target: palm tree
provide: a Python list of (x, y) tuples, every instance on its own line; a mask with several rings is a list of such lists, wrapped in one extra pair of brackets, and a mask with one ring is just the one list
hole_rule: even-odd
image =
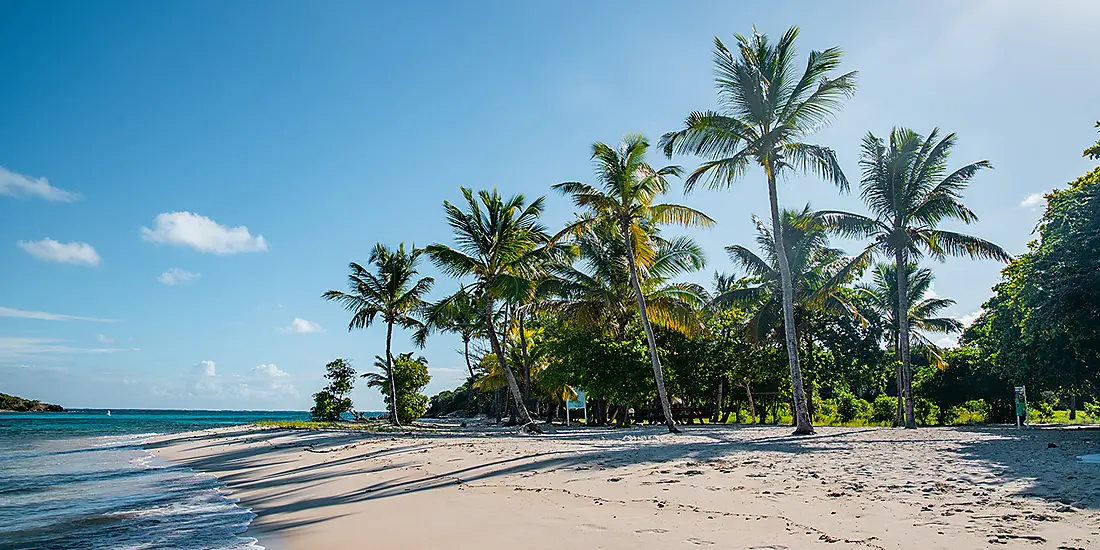
[[(570, 264), (551, 266), (552, 277), (542, 284), (547, 296), (533, 305), (539, 310), (555, 312), (565, 321), (586, 325), (623, 338), (629, 322), (637, 316), (638, 312), (625, 252), (625, 242), (614, 228), (606, 224), (600, 224), (573, 238), (583, 268)], [(647, 274), (640, 282), (645, 300), (648, 319), (654, 325), (689, 335), (697, 333), (701, 327), (696, 311), (704, 301), (705, 291), (698, 285), (691, 283), (669, 283), (671, 277), (702, 268), (705, 262), (702, 250), (688, 237), (666, 240), (654, 233), (649, 242), (655, 249), (652, 254), (646, 254), (646, 262), (636, 259), (640, 266), (639, 271)]]
[(325, 300), (338, 302), (353, 314), (347, 330), (368, 328), (379, 315), (387, 325), (386, 342), (386, 369), (391, 391), (391, 422), (395, 425), (400, 425), (396, 408), (396, 389), (393, 378), (392, 333), (395, 324), (405, 328), (422, 328), (423, 324), (415, 316), (426, 304), (424, 298), (435, 283), (432, 277), (417, 278), (419, 273), (417, 267), (423, 249), (411, 248), (407, 253), (402, 242), (395, 251), (378, 242), (367, 261), (376, 268), (373, 273), (355, 262), (349, 263), (348, 292), (330, 290), (321, 295)]
[[(939, 348), (926, 334), (933, 333), (947, 334), (962, 331), (965, 327), (958, 321), (949, 317), (935, 317), (938, 312), (955, 304), (954, 300), (933, 296), (930, 291), (935, 277), (929, 268), (919, 268), (914, 261), (906, 267), (907, 278), (906, 282), (910, 337), (917, 341), (917, 347), (923, 350), (933, 364), (943, 366)], [(886, 322), (888, 339), (895, 352), (899, 349), (897, 310), (898, 312), (897, 271), (895, 264), (880, 263), (876, 265), (872, 273), (872, 282), (857, 285), (858, 296), (862, 299), (862, 305)], [(898, 394), (898, 411), (896, 425), (904, 424), (903, 378), (899, 359), (896, 375)]]
[(715, 222), (701, 212), (685, 206), (673, 204), (653, 204), (656, 197), (666, 192), (669, 187), (667, 178), (682, 173), (678, 166), (668, 166), (655, 170), (646, 163), (645, 154), (649, 145), (644, 135), (627, 134), (617, 149), (600, 142), (593, 145), (592, 158), (595, 164), (600, 184), (599, 188), (580, 182), (564, 182), (554, 186), (558, 191), (572, 196), (574, 204), (586, 210), (577, 220), (569, 224), (559, 235), (579, 235), (599, 224), (608, 224), (615, 228), (625, 245), (625, 256), (643, 327), (646, 335), (659, 396), (669, 432), (677, 433), (664, 383), (664, 379), (643, 290), (641, 286), (638, 265), (648, 263), (653, 250), (651, 227), (667, 224), (708, 227)]
[(464, 290), (459, 292), (435, 304), (430, 305), (426, 309), (424, 326), (414, 334), (414, 342), (418, 347), (423, 348), (430, 333), (435, 330), (456, 334), (460, 336), (464, 345), (464, 357), (472, 380), (475, 376), (470, 356), (470, 342), (475, 338), (480, 338), (484, 333), (484, 324), (479, 298)]
[[(889, 144), (870, 133), (864, 138), (860, 164), (863, 170), (861, 194), (872, 215), (868, 216), (838, 211), (820, 211), (816, 217), (833, 231), (843, 236), (870, 240), (861, 257), (879, 253), (892, 257), (896, 266), (898, 311), (909, 311), (908, 266), (926, 253), (941, 262), (948, 256), (965, 256), (1010, 261), (1011, 257), (1004, 249), (980, 238), (935, 228), (941, 221), (953, 219), (969, 224), (977, 220), (977, 215), (960, 202), (961, 194), (975, 173), (992, 165), (984, 160), (965, 166), (947, 174), (947, 160), (957, 139), (953, 133), (939, 140), (937, 128), (926, 138), (908, 129), (896, 128), (891, 132)], [(908, 315), (897, 315), (899, 340), (898, 349), (902, 364), (903, 392), (905, 399), (905, 428), (916, 428), (912, 390), (912, 371), (910, 361), (910, 331)]]
[(473, 276), (476, 281), (462, 288), (467, 292), (481, 297), (484, 327), (494, 354), (505, 377), (521, 420), (528, 431), (540, 432), (527, 410), (514, 374), (507, 365), (505, 353), (494, 324), (494, 301), (524, 294), (545, 270), (545, 266), (556, 258), (561, 250), (551, 245), (548, 233), (538, 220), (543, 210), (544, 196), (526, 206), (524, 196), (518, 195), (505, 199), (495, 191), (480, 191), (476, 196), (471, 189), (460, 188), (467, 203), (464, 210), (444, 200), (448, 222), (455, 234), (456, 247), (439, 244), (430, 245), (427, 250), (436, 266), (455, 277)]
[[(841, 51), (837, 48), (811, 52), (806, 67), (800, 74), (795, 64), (795, 41), (799, 28), (793, 27), (774, 45), (766, 36), (755, 32), (751, 38), (737, 34), (738, 47), (735, 54), (716, 36), (714, 56), (721, 111), (694, 112), (688, 116), (684, 129), (663, 135), (662, 142), (665, 154), (671, 158), (673, 153), (692, 154), (708, 159), (685, 181), (685, 191), (689, 191), (701, 180), (710, 188), (728, 187), (754, 163), (763, 169), (767, 179), (772, 228), (779, 249), (784, 249), (776, 182), (780, 175), (791, 169), (814, 172), (846, 190), (848, 183), (831, 149), (803, 142), (808, 135), (828, 122), (843, 100), (854, 92), (856, 72), (850, 72), (831, 79), (828, 74), (840, 66)], [(806, 401), (797, 351), (791, 271), (785, 256), (779, 254), (784, 326), (796, 416), (796, 434), (813, 434), (813, 428)]]

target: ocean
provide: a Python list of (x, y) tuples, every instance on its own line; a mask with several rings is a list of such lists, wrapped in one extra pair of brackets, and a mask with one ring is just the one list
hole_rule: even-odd
[(215, 477), (153, 458), (141, 445), (151, 436), (222, 426), (237, 425), (262, 420), (308, 420), (307, 412), (122, 410), (83, 410), (60, 413), (0, 413), (0, 550), (141, 549), (212, 550), (263, 549), (254, 538), (242, 535), (254, 516), (249, 509), (240, 507)]

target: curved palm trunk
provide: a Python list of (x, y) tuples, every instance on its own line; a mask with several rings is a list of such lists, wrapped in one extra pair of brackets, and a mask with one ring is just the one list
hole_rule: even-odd
[(523, 372), (525, 383), (523, 389), (523, 395), (525, 403), (530, 403), (531, 399), (530, 395), (531, 389), (530, 367), (527, 340), (525, 336), (524, 318), (525, 314), (521, 311), (517, 312), (519, 336), (520, 342), (523, 365)]
[(391, 403), (390, 411), (391, 415), (391, 423), (396, 426), (400, 426), (400, 423), (397, 412), (397, 397), (393, 367), (393, 361), (391, 349), (393, 321), (387, 321), (386, 356), (386, 362), (387, 376), (389, 379)]
[(470, 337), (463, 337), (464, 347), (464, 355), (465, 359), (470, 375), (472, 380), (475, 376), (470, 359), (469, 346)]
[(648, 318), (644, 296), (640, 286), (630, 234), (629, 227), (624, 224), (623, 230), (631, 282), (635, 292), (640, 314), (640, 318), (646, 335), (659, 398), (662, 407), (666, 425), (670, 433), (680, 433), (675, 424), (665, 386), (662, 368), (660, 362), (652, 328)]
[(766, 166), (770, 205), (777, 260), (779, 264), (782, 290), (784, 329), (793, 394), (796, 429), (794, 433), (800, 435), (814, 434), (814, 430), (809, 414), (798, 356), (798, 346), (794, 315), (793, 286), (789, 263), (783, 242), (783, 238), (774, 171), (770, 166)]
[(515, 404), (515, 409), (527, 430), (536, 433), (541, 433), (540, 429), (534, 424), (524, 403), (516, 378), (508, 366), (493, 323), (493, 317), (492, 298), (486, 296), (486, 304), (485, 308), (487, 333), (493, 352), (497, 357), (499, 365), (505, 376)]
[(897, 315), (899, 327), (899, 355), (901, 359), (902, 388), (904, 392), (905, 408), (905, 428), (910, 429), (916, 429), (912, 381), (912, 372), (910, 358), (910, 340), (907, 292), (907, 260), (904, 249), (899, 249), (895, 254), (898, 294), (898, 310)]

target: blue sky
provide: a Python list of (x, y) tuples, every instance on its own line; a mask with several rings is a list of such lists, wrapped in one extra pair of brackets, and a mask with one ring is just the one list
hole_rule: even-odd
[[(166, 3), (0, 2), (0, 231), (0, 391), (76, 406), (305, 409), (327, 361), (343, 355), (365, 370), (383, 349), (382, 328), (348, 334), (343, 310), (318, 298), (326, 288), (343, 288), (348, 261), (365, 261), (372, 244), (450, 242), (440, 204), (459, 198), (459, 185), (539, 196), (560, 180), (591, 180), (588, 146), (634, 131), (656, 138), (679, 125), (689, 111), (715, 106), (710, 53), (713, 39), (758, 29), (776, 35), (797, 23), (802, 52), (838, 45), (845, 49), (844, 69), (860, 71), (859, 90), (817, 142), (836, 148), (849, 179), (858, 180), (858, 141), (868, 130), (884, 135), (895, 125), (959, 132), (954, 164), (989, 159), (997, 169), (978, 175), (966, 199), (982, 220), (967, 230), (1018, 252), (1025, 250), (1043, 203), (1029, 196), (1064, 184), (1094, 166), (1079, 153), (1097, 138), (1091, 123), (1100, 117), (1100, 74), (1093, 54), (1100, 49), (1100, 4), (1092, 2), (1000, 2), (845, 3), (483, 2), (383, 6), (359, 2)], [(714, 270), (731, 270), (721, 246), (752, 241), (751, 214), (767, 214), (763, 176), (755, 170), (731, 191), (669, 197), (702, 209), (720, 222), (712, 230), (692, 232), (709, 254), (709, 268), (693, 278), (707, 282)], [(936, 265), (936, 293), (959, 301), (949, 314), (969, 320), (988, 297), (1001, 267), (991, 262), (953, 260)], [(815, 178), (797, 176), (782, 183), (782, 204), (863, 210), (857, 196), (843, 196)], [(421, 352), (430, 360), (433, 392), (458, 385), (464, 372), (457, 338), (437, 337)], [(556, 227), (572, 215), (567, 200), (551, 195), (546, 222)], [(380, 409), (380, 396), (363, 388), (353, 394), (360, 409)], [(435, 297), (454, 289), (456, 282), (440, 276)], [(677, 157), (674, 162), (694, 169), (697, 160)], [(412, 349), (402, 334), (396, 350)]]

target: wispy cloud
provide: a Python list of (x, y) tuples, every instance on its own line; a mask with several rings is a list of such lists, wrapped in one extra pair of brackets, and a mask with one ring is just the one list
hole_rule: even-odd
[(979, 310), (966, 314), (960, 317), (958, 317), (958, 321), (966, 327), (968, 327), (974, 323), (984, 312), (981, 308)]
[(117, 320), (52, 313), (37, 311), (30, 311), (0, 306), (0, 317), (7, 317), (54, 321), (67, 321), (71, 320), (101, 322), (117, 322)]
[(21, 337), (0, 337), (0, 358), (9, 358), (39, 355), (86, 354), (111, 353), (127, 350), (117, 348), (88, 348), (76, 347), (68, 345), (66, 340), (49, 338)]
[[(264, 364), (253, 367), (247, 375), (232, 374), (228, 375), (218, 375), (214, 361), (203, 361), (192, 367), (192, 374), (186, 390), (187, 395), (202, 397), (222, 396), (267, 399), (279, 397), (297, 397), (299, 392), (287, 380), (291, 375), (274, 364)], [(164, 392), (171, 392), (169, 388)]]
[(1037, 208), (1045, 205), (1046, 203), (1045, 194), (1048, 192), (1040, 192), (1038, 193), (1033, 193), (1028, 195), (1021, 201), (1020, 206), (1026, 208)]
[(0, 165), (0, 195), (25, 198), (38, 198), (50, 201), (71, 202), (78, 200), (81, 195), (51, 186), (46, 178), (33, 178), (8, 170)]
[(188, 246), (201, 252), (223, 255), (267, 251), (267, 244), (262, 235), (253, 236), (246, 226), (230, 227), (221, 225), (209, 218), (190, 212), (173, 212), (160, 214), (154, 219), (153, 229), (141, 227), (142, 239), (150, 242), (180, 246)]
[(276, 329), (280, 332), (291, 333), (312, 333), (321, 332), (324, 330), (320, 325), (304, 319), (298, 318), (294, 318), (289, 326)]
[(115, 342), (115, 339), (102, 334), (98, 334), (96, 338), (98, 342), (105, 344), (111, 344)]
[(92, 245), (82, 242), (74, 242), (64, 243), (48, 238), (37, 241), (17, 241), (17, 246), (36, 258), (45, 261), (94, 266), (98, 266), (102, 260)]
[(170, 268), (161, 274), (157, 279), (161, 283), (171, 286), (179, 284), (185, 284), (193, 281), (202, 275), (199, 273), (194, 273), (178, 268)]

